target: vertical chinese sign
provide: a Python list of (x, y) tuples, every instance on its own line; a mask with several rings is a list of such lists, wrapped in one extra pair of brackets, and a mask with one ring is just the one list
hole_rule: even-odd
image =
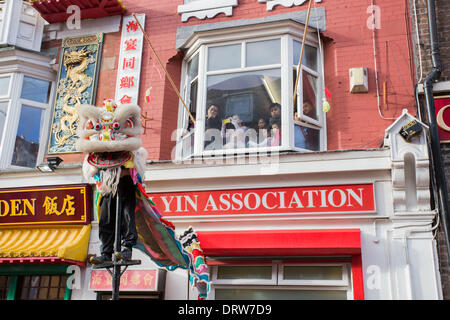
[(436, 116), (437, 120), (438, 130), (440, 141), (442, 143), (450, 143), (450, 96), (443, 96), (441, 97), (435, 97), (434, 99)]
[[(136, 21), (133, 16), (128, 16), (123, 18), (119, 60), (118, 63), (118, 69), (116, 85), (115, 98), (118, 105), (126, 104), (138, 104), (140, 76), (142, 60), (143, 40), (143, 34)], [(145, 27), (145, 14), (138, 14), (136, 17), (141, 25)]]
[(63, 38), (58, 79), (52, 123), (51, 131), (49, 139), (48, 154), (76, 152), (75, 143), (77, 138), (76, 131), (78, 120), (77, 108), (82, 104), (90, 104), (95, 103), (95, 98), (99, 64), (103, 39), (103, 33), (74, 38)]

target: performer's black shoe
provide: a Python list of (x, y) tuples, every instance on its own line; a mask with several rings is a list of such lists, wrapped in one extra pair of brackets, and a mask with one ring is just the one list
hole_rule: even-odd
[(112, 260), (111, 257), (112, 256), (107, 254), (103, 254), (99, 256), (92, 256), (89, 261), (92, 264), (100, 264), (113, 261)]
[(131, 260), (132, 254), (132, 248), (128, 247), (124, 247), (124, 249), (123, 250), (119, 252), (115, 252), (115, 256), (120, 260), (127, 260), (125, 261)]

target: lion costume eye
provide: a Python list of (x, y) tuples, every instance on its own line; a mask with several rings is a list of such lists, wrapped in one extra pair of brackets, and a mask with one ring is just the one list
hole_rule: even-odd
[(96, 123), (94, 127), (94, 128), (96, 131), (100, 131), (101, 130), (103, 126), (99, 123)]
[(134, 128), (134, 124), (132, 120), (131, 119), (127, 119), (125, 126), (127, 128)]
[(113, 129), (115, 130), (119, 130), (120, 128), (121, 127), (119, 122), (114, 122), (112, 126)]

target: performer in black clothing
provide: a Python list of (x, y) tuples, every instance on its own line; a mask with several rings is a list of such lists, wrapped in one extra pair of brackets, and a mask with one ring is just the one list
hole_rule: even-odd
[[(119, 196), (119, 212), (121, 212), (121, 220), (122, 250), (119, 254), (121, 258), (126, 260), (131, 258), (132, 248), (135, 244), (138, 236), (137, 234), (134, 215), (136, 203), (136, 188), (132, 180), (130, 175), (121, 176), (117, 189), (116, 195), (108, 194), (102, 197), (100, 204), (99, 235), (101, 243), (100, 251), (105, 260), (110, 260), (114, 250), (115, 230), (117, 195)], [(122, 169), (123, 171), (127, 169)]]

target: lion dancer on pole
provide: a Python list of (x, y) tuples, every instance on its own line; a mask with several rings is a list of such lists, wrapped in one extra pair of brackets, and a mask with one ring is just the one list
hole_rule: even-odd
[[(146, 194), (143, 182), (146, 166), (147, 151), (142, 147), (141, 137), (143, 130), (140, 119), (141, 115), (140, 107), (136, 105), (124, 105), (118, 106), (112, 99), (105, 99), (102, 106), (83, 105), (78, 109), (79, 120), (77, 132), (79, 138), (76, 145), (78, 151), (88, 153), (84, 159), (82, 171), (86, 179), (94, 179), (97, 186), (95, 200), (99, 224), (100, 256), (91, 257), (90, 262), (94, 264), (100, 264), (112, 261), (113, 253), (120, 260), (130, 260), (132, 256), (132, 247), (139, 249), (149, 256), (157, 265), (170, 271), (179, 267), (190, 270), (190, 275), (199, 292), (199, 299), (205, 298), (209, 289), (209, 277), (201, 248), (195, 233), (190, 227), (179, 239), (174, 232), (175, 226), (161, 217), (156, 206)], [(121, 237), (122, 241), (120, 251), (114, 252), (116, 211), (121, 215)]]

